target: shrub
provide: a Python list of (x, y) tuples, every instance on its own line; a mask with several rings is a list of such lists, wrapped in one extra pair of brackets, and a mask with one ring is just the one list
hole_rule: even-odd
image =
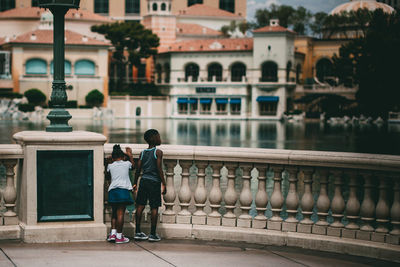
[(35, 106), (37, 106), (43, 104), (46, 100), (46, 95), (38, 89), (34, 88), (25, 92), (24, 95), (28, 100), (29, 103)]
[(70, 100), (69, 102), (68, 100), (65, 107), (68, 108), (77, 108), (78, 104), (77, 106), (77, 101), (75, 100)]
[(35, 110), (35, 106), (33, 104), (29, 103), (25, 104), (19, 104), (18, 109), (22, 112), (31, 112)]
[(17, 98), (19, 99), (23, 97), (23, 95), (18, 93), (12, 92), (1, 92), (0, 90), (0, 98), (8, 98), (12, 99)]
[(100, 106), (103, 102), (104, 100), (104, 96), (99, 90), (95, 89), (91, 91), (90, 91), (85, 98), (87, 105), (92, 107), (96, 106), (96, 107)]

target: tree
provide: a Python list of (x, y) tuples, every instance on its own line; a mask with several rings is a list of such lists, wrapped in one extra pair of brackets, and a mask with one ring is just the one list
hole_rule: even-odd
[(46, 96), (43, 92), (38, 89), (34, 88), (27, 90), (24, 94), (25, 97), (27, 98), (28, 102), (34, 106), (37, 106), (43, 104), (46, 100)]
[(318, 12), (313, 15), (312, 21), (309, 26), (314, 35), (318, 37), (322, 37), (323, 28), (324, 24), (325, 21), (328, 16), (328, 14), (324, 12)]
[(98, 107), (99, 106), (103, 103), (104, 99), (104, 96), (99, 90), (95, 89), (91, 91), (86, 95), (85, 100), (88, 106), (94, 107)]

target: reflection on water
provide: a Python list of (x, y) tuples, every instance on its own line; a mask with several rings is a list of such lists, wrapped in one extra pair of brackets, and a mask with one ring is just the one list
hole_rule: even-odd
[[(72, 119), (70, 123), (74, 130), (82, 130), (103, 133), (107, 138), (109, 143), (144, 143), (143, 134), (148, 128), (155, 128), (159, 130), (164, 144), (195, 145), (264, 148), (335, 151), (371, 153), (400, 155), (400, 124), (392, 124), (380, 126), (372, 125), (330, 125), (317, 122), (297, 123), (284, 123), (272, 121), (210, 120), (183, 120), (161, 119), (144, 119), (140, 120), (132, 119), (97, 120)], [(37, 123), (26, 121), (16, 121), (0, 120), (0, 144), (13, 143), (12, 136), (16, 132), (28, 130), (44, 130), (49, 123), (45, 122)]]

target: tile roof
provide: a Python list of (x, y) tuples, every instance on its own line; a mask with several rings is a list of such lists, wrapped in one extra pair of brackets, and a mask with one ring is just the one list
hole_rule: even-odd
[(208, 17), (210, 16), (215, 17), (222, 17), (239, 18), (243, 18), (233, 13), (227, 11), (201, 4), (195, 4), (183, 10), (179, 10), (178, 16), (190, 16), (203, 17), (201, 16)]
[[(53, 30), (36, 30), (18, 36), (14, 39), (10, 39), (7, 43), (19, 43), (40, 44), (53, 44)], [(69, 30), (65, 30), (66, 45), (81, 45), (104, 46), (110, 46), (110, 44), (106, 42), (89, 37), (83, 35)]]
[(176, 25), (178, 35), (207, 35), (205, 36), (214, 35), (221, 35), (223, 34), (219, 31), (203, 26), (197, 24), (181, 23), (177, 23), (177, 27)]
[(177, 42), (167, 48), (163, 48), (159, 49), (159, 53), (178, 52), (203, 52), (226, 51), (253, 51), (253, 38), (238, 38), (236, 39), (200, 39)]
[[(0, 13), (0, 19), (18, 18), (27, 19), (25, 18), (36, 19), (40, 19), (42, 13), (47, 12), (45, 9), (37, 7), (27, 7), (23, 8), (16, 8), (1, 12)], [(88, 11), (86, 10), (82, 10), (70, 9), (65, 16), (66, 20), (84, 20), (104, 22), (112, 22), (107, 18), (102, 16)]]
[(288, 32), (296, 34), (294, 33), (297, 33), (289, 29), (279, 25), (275, 26), (266, 26), (252, 31), (255, 33), (272, 32)]

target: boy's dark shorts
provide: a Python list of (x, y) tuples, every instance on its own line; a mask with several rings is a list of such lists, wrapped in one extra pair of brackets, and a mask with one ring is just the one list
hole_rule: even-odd
[(136, 200), (136, 205), (141, 205), (145, 206), (147, 204), (147, 200), (149, 200), (149, 204), (151, 208), (157, 208), (161, 206), (161, 182), (157, 182), (149, 179), (141, 179), (139, 186), (139, 187)]

